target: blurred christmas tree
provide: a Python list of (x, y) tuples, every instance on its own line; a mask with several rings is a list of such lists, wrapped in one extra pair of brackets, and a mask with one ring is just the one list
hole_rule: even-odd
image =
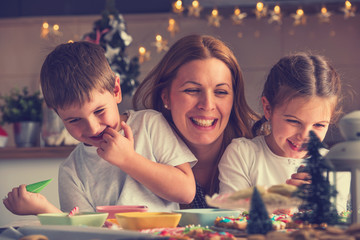
[(308, 144), (308, 153), (310, 157), (307, 160), (307, 170), (311, 176), (311, 183), (301, 185), (297, 193), (297, 196), (305, 201), (299, 208), (299, 213), (295, 214), (293, 218), (308, 222), (314, 224), (320, 224), (324, 223), (331, 224), (338, 224), (339, 218), (335, 205), (331, 201), (331, 199), (336, 197), (337, 193), (336, 188), (329, 183), (329, 172), (334, 170), (332, 163), (325, 158), (319, 153), (319, 149), (323, 147), (323, 146), (314, 132), (310, 130), (310, 140)]
[(261, 234), (265, 235), (266, 234), (270, 231), (272, 231), (272, 222), (270, 218), (261, 196), (256, 187), (254, 187), (254, 189), (251, 200), (251, 204), (250, 208), (249, 217), (246, 230), (248, 234)]
[(94, 23), (93, 31), (83, 36), (84, 40), (92, 42), (101, 45), (106, 52), (105, 55), (113, 71), (120, 76), (122, 95), (132, 95), (139, 83), (137, 80), (139, 73), (139, 62), (137, 56), (129, 59), (125, 53), (125, 48), (129, 46), (132, 41), (132, 37), (127, 33), (124, 18), (116, 9), (114, 0), (107, 0), (105, 9), (102, 13), (102, 18), (98, 20)]

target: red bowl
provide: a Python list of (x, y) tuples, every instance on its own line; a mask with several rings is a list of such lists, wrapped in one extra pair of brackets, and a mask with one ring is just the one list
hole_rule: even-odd
[(96, 209), (97, 212), (108, 213), (109, 213), (107, 219), (115, 219), (115, 215), (116, 213), (133, 212), (147, 212), (148, 210), (147, 206), (139, 205), (113, 205), (111, 206), (97, 206)]

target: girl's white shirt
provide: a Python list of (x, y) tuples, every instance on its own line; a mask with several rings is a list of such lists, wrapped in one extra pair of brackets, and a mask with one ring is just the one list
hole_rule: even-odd
[[(220, 194), (225, 193), (232, 192), (258, 185), (269, 187), (273, 185), (286, 183), (286, 180), (291, 178), (292, 174), (297, 172), (298, 167), (306, 164), (305, 160), (282, 157), (275, 154), (271, 151), (265, 141), (264, 136), (258, 136), (252, 139), (240, 138), (234, 139), (225, 151), (220, 161), (219, 166)], [(336, 175), (336, 188), (338, 192), (336, 200), (336, 204), (338, 212), (346, 211), (347, 207), (347, 202), (349, 198), (350, 190), (351, 174), (348, 172), (338, 172)], [(329, 151), (325, 149), (321, 149), (320, 153), (324, 156)], [(329, 174), (331, 184), (335, 181), (332, 173)]]

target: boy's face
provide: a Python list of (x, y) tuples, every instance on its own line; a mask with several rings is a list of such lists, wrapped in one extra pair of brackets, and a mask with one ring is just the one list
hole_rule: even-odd
[(99, 145), (102, 140), (102, 136), (104, 131), (107, 127), (111, 127), (117, 131), (120, 130), (120, 116), (118, 110), (117, 104), (121, 102), (121, 94), (120, 87), (117, 85), (114, 90), (114, 94), (107, 91), (101, 92), (94, 90), (91, 93), (91, 97), (90, 101), (87, 101), (81, 106), (77, 104), (61, 109), (57, 109), (58, 114), (63, 121), (65, 126), (68, 131), (75, 139), (88, 145), (99, 147)]

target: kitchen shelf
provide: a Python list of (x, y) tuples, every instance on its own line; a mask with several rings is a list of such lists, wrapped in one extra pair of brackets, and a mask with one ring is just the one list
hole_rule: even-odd
[(31, 147), (27, 148), (13, 147), (8, 147), (0, 148), (0, 162), (1, 160), (10, 159), (31, 159), (38, 158), (36, 159), (43, 158), (67, 158), (72, 151), (75, 147), (76, 146), (59, 146), (57, 147)]

